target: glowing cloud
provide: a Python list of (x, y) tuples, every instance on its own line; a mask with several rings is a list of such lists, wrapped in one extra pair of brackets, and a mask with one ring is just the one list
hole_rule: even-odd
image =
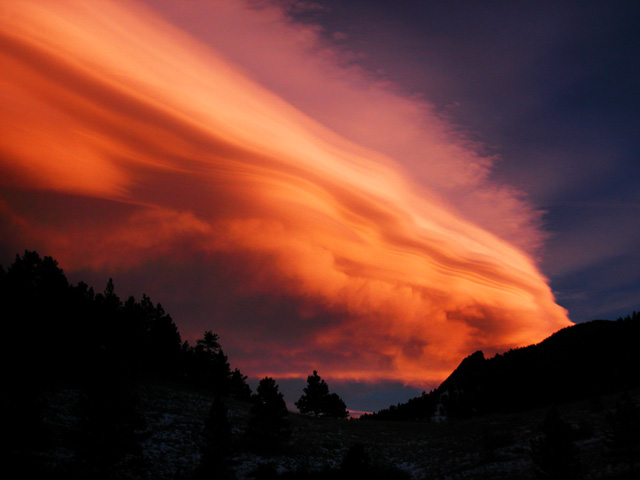
[[(423, 384), (440, 380), (467, 354), (478, 348), (494, 351), (538, 341), (569, 322), (529, 255), (495, 235), (496, 231), (529, 246), (540, 241), (531, 221), (535, 214), (508, 189), (485, 183), (490, 162), (464, 146), (448, 126), (423, 107), (372, 84), (366, 96), (356, 84), (366, 81), (362, 73), (338, 65), (326, 51), (307, 73), (340, 72), (343, 78), (328, 90), (361, 107), (371, 100), (370, 118), (336, 109), (342, 98), (333, 98), (324, 111), (320, 103), (300, 97), (304, 89), (292, 89), (299, 99), (285, 99), (276, 66), (261, 78), (247, 69), (247, 47), (261, 35), (271, 45), (295, 31), (301, 46), (288, 42), (281, 53), (299, 57), (318, 42), (311, 29), (290, 25), (279, 9), (251, 9), (238, 2), (216, 2), (201, 8), (219, 8), (227, 26), (205, 44), (176, 27), (148, 7), (122, 2), (3, 2), (0, 20), (0, 130), (0, 226), (5, 236), (5, 247), (23, 248), (27, 243), (55, 256), (66, 270), (117, 270), (121, 276), (150, 277), (170, 264), (171, 275), (165, 281), (169, 306), (192, 304), (189, 319), (171, 310), (184, 334), (198, 334), (203, 326), (221, 332), (229, 350), (246, 373), (301, 377), (320, 367), (327, 377), (366, 380), (394, 379)], [(500, 225), (514, 225), (508, 233), (487, 215), (481, 222), (495, 233), (470, 222), (474, 203), (484, 205), (495, 202)], [(228, 46), (242, 37), (233, 31), (233, 18), (241, 30), (252, 24), (263, 25), (234, 52)], [(418, 158), (432, 159), (421, 164), (420, 179), (432, 169), (432, 180), (414, 184), (408, 177)], [(261, 33), (266, 21), (290, 29), (279, 35)], [(456, 187), (465, 194), (445, 198)], [(308, 79), (316, 85), (332, 79)]]

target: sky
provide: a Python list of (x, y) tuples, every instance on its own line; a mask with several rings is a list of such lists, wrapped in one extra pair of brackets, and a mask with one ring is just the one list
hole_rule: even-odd
[(255, 381), (266, 375), (276, 378), (290, 403), (300, 395), (306, 376), (316, 370), (354, 411), (374, 411), (436, 387), (466, 356), (480, 349), (488, 355), (537, 342), (572, 323), (624, 316), (640, 306), (640, 207), (638, 155), (638, 11), (628, 2), (478, 2), (288, 1), (282, 0), (186, 2), (128, 1), (0, 2), (0, 264), (6, 267), (26, 248), (55, 258), (72, 282), (85, 281), (99, 290), (111, 276), (120, 297), (148, 295), (172, 315), (184, 339), (192, 342), (206, 330), (216, 331), (231, 362)]

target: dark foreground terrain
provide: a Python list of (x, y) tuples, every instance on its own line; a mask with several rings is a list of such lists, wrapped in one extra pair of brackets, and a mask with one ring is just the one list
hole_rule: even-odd
[[(322, 471), (333, 479), (347, 456), (356, 453), (355, 468), (367, 478), (453, 479), (517, 479), (562, 478), (601, 479), (633, 478), (637, 451), (625, 451), (615, 446), (615, 424), (612, 419), (624, 399), (624, 395), (614, 394), (609, 396), (555, 407), (561, 421), (571, 429), (567, 441), (551, 438), (551, 449), (562, 454), (555, 468), (561, 472), (565, 464), (571, 469), (561, 476), (540, 471), (546, 456), (552, 457), (554, 451), (545, 453), (540, 445), (554, 434), (542, 430), (551, 408), (539, 409), (516, 414), (497, 414), (462, 420), (451, 420), (438, 423), (321, 419), (291, 413), (286, 418), (292, 434), (290, 439), (272, 450), (262, 451), (253, 447), (246, 439), (251, 404), (236, 400), (227, 400), (227, 416), (232, 427), (228, 452), (204, 478), (274, 478), (278, 473), (295, 472), (295, 478), (321, 478)], [(141, 383), (135, 388), (139, 399), (138, 409), (146, 424), (136, 432), (140, 450), (124, 455), (116, 461), (99, 460), (91, 466), (79, 455), (78, 432), (81, 427), (76, 408), (81, 392), (74, 388), (59, 388), (48, 393), (48, 404), (43, 413), (47, 442), (26, 453), (13, 452), (12, 462), (21, 468), (20, 479), (28, 471), (40, 473), (47, 478), (78, 478), (89, 474), (94, 478), (192, 479), (200, 463), (205, 436), (205, 422), (214, 397), (210, 393), (175, 383), (155, 380)], [(636, 389), (628, 397), (638, 403), (640, 392)]]
[(3, 389), (0, 408), (3, 478), (86, 479), (313, 479), (637, 479), (640, 456), (640, 370), (640, 313), (612, 322), (600, 321), (561, 330), (543, 342), (487, 359), (480, 351), (468, 356), (438, 389), (358, 420), (344, 418), (346, 407), (315, 373), (307, 379), (306, 401), (296, 405), (309, 415), (288, 413), (275, 379), (265, 376), (253, 393), (240, 370), (232, 368), (214, 332), (208, 331), (193, 345), (183, 341), (171, 316), (149, 298), (120, 300), (110, 279), (103, 293), (97, 293), (85, 283), (70, 284), (54, 259), (27, 251), (5, 270), (0, 265), (0, 301), (3, 323)]

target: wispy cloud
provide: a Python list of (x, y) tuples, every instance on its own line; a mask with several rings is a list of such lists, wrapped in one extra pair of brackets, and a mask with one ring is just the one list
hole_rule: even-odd
[[(530, 256), (507, 240), (530, 246), (540, 241), (533, 211), (513, 188), (488, 182), (491, 163), (421, 101), (403, 97), (344, 63), (340, 53), (320, 44), (314, 29), (293, 24), (275, 7), (250, 8), (239, 1), (188, 5), (203, 16), (214, 9), (219, 27), (211, 37), (196, 39), (146, 6), (122, 2), (7, 2), (0, 20), (1, 89), (0, 225), (12, 229), (10, 234), (56, 256), (66, 270), (117, 270), (122, 277), (151, 278), (166, 272), (166, 296), (176, 305), (197, 304), (187, 319), (173, 312), (184, 333), (204, 326), (228, 334), (228, 346), (248, 373), (300, 377), (321, 366), (327, 377), (366, 380), (390, 379), (419, 384), (441, 380), (463, 356), (478, 348), (494, 351), (536, 341), (570, 323)], [(165, 5), (162, 16), (173, 18)]]

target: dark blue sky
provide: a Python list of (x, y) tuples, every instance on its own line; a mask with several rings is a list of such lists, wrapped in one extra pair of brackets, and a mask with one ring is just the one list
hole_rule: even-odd
[(318, 8), (294, 9), (293, 14), (299, 21), (321, 24), (327, 37), (355, 53), (353, 61), (409, 93), (422, 95), (451, 121), (498, 158), (492, 176), (522, 190), (536, 207), (544, 212), (542, 229), (549, 235), (540, 254), (539, 266), (550, 281), (558, 302), (568, 310), (574, 322), (625, 315), (640, 308), (640, 162), (640, 104), (640, 6), (635, 2), (442, 2), (345, 0), (313, 2)]

